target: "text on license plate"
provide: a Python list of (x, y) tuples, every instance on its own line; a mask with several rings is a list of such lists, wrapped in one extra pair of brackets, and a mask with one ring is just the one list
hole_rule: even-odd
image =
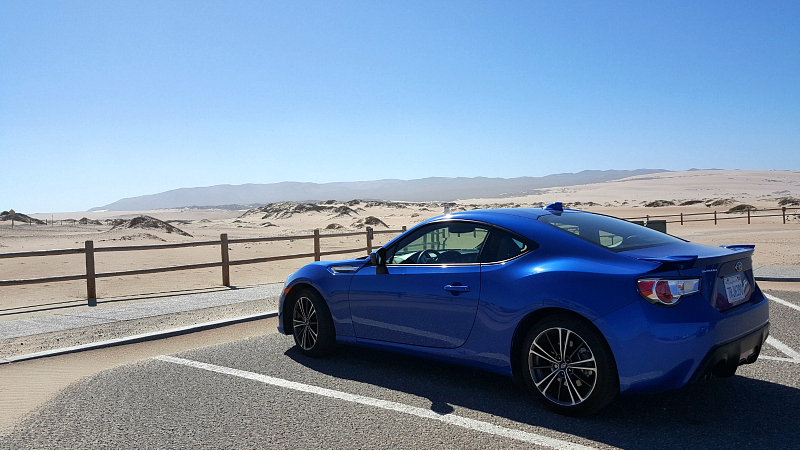
[(727, 298), (729, 303), (734, 303), (744, 299), (746, 295), (746, 288), (748, 284), (747, 279), (741, 274), (735, 274), (724, 278), (724, 284)]

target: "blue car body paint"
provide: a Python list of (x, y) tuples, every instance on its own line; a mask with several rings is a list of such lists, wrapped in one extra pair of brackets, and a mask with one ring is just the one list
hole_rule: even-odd
[[(376, 274), (376, 268), (367, 258), (308, 264), (287, 278), (286, 288), (279, 301), (279, 332), (292, 334), (286, 326), (285, 302), (299, 286), (307, 286), (318, 291), (329, 307), (335, 326), (337, 341), (454, 362), (507, 375), (512, 374), (512, 346), (528, 316), (544, 309), (569, 312), (595, 325), (610, 346), (619, 376), (621, 392), (635, 393), (674, 389), (687, 384), (713, 349), (769, 325), (768, 303), (752, 277), (751, 246), (709, 247), (671, 238), (668, 243), (621, 251), (596, 245), (538, 219), (546, 215), (592, 214), (553, 207), (549, 209), (513, 209), (468, 211), (428, 219), (383, 246), (391, 251), (408, 236), (428, 225), (453, 221), (482, 224), (514, 233), (536, 243), (535, 249), (509, 260), (464, 264), (388, 265), (388, 274)], [(684, 297), (674, 307), (659, 306), (646, 301), (637, 289), (637, 279), (650, 277), (671, 278), (699, 277), (701, 291)], [(733, 304), (726, 303), (724, 277), (732, 274), (734, 261), (743, 261), (742, 274), (750, 284), (748, 297)], [(338, 273), (330, 268), (340, 265), (354, 269)]]

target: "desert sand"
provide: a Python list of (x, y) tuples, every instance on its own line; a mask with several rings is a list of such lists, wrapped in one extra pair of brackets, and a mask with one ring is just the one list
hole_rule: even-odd
[[(571, 207), (627, 218), (642, 218), (669, 215), (718, 212), (718, 223), (703, 221), (668, 224), (668, 232), (676, 236), (707, 245), (755, 244), (754, 265), (800, 265), (800, 218), (790, 199), (800, 197), (800, 171), (748, 171), (708, 170), (661, 173), (596, 184), (542, 189), (524, 196), (489, 199), (466, 199), (450, 205), (451, 211), (489, 207), (532, 207), (559, 200)], [(217, 240), (223, 232), (232, 238), (311, 235), (317, 227), (325, 235), (363, 230), (369, 222), (377, 230), (397, 230), (443, 213), (445, 204), (362, 201), (342, 203), (330, 201), (313, 204), (273, 204), (253, 210), (178, 209), (149, 211), (34, 214), (29, 216), (49, 222), (44, 225), (0, 222), (0, 253), (73, 248), (82, 248), (86, 240), (92, 240), (95, 247), (142, 245)], [(212, 289), (221, 285), (221, 269), (212, 268), (187, 271), (97, 279), (98, 306), (117, 304), (121, 301), (144, 301), (162, 295)], [(13, 320), (23, 316), (46, 314), (53, 309), (86, 304), (85, 280), (31, 285), (0, 287), (0, 320)], [(95, 254), (97, 273), (220, 261), (219, 245), (173, 249), (103, 253)], [(24, 279), (85, 273), (84, 255), (77, 255), (0, 259), (0, 280)], [(289, 273), (314, 259), (305, 258), (285, 261), (231, 267), (231, 283), (236, 286), (282, 282)], [(230, 259), (234, 260), (314, 252), (311, 239), (296, 240), (230, 245)], [(184, 231), (184, 235), (162, 229), (112, 227), (113, 220), (134, 218), (142, 215), (154, 217)], [(748, 205), (756, 209), (754, 216), (769, 208), (777, 208), (789, 198), (786, 225), (782, 217), (754, 218), (747, 224), (746, 213), (724, 213), (737, 206)], [(322, 238), (321, 251), (366, 247), (365, 236)], [(376, 235), (375, 247), (393, 238), (397, 233)], [(349, 255), (323, 256), (327, 260), (343, 259)], [(84, 225), (66, 219), (89, 219)], [(691, 218), (713, 219), (712, 213)]]
[[(800, 197), (800, 172), (714, 171), (675, 172), (637, 177), (613, 182), (539, 190), (523, 196), (488, 199), (466, 199), (450, 205), (451, 211), (488, 207), (531, 207), (560, 200), (572, 207), (627, 218), (665, 215), (718, 212), (718, 225), (711, 221), (668, 223), (669, 234), (708, 245), (755, 244), (754, 265), (800, 265), (800, 209), (790, 209), (785, 225), (782, 217), (753, 218), (748, 226), (745, 213), (724, 213), (742, 204), (754, 207), (753, 215), (778, 206), (782, 199)], [(233, 238), (309, 235), (318, 227), (323, 235), (364, 230), (365, 222), (375, 222), (375, 230), (407, 228), (443, 212), (444, 203), (418, 204), (364, 201), (343, 203), (324, 202), (313, 205), (279, 204), (256, 210), (175, 209), (149, 211), (31, 214), (34, 218), (49, 221), (47, 226), (0, 222), (0, 253), (84, 247), (85, 240), (92, 240), (95, 247), (142, 245), (217, 240), (222, 232)], [(249, 324), (167, 340), (160, 344), (146, 343), (123, 349), (111, 349), (4, 366), (2, 376), (10, 383), (6, 390), (8, 400), (0, 408), (7, 417), (0, 424), (0, 435), (70, 382), (114, 366), (166, 352), (252, 336), (267, 331)], [(117, 337), (253, 312), (264, 305), (251, 302), (234, 307), (212, 308), (175, 317), (145, 319), (111, 327), (96, 327), (55, 333), (7, 342), (3, 354), (12, 355)], [(97, 279), (98, 308), (158, 299), (177, 294), (221, 289), (221, 270), (217, 268), (134, 276)], [(0, 321), (87, 309), (85, 280), (55, 283), (0, 287)], [(219, 246), (95, 254), (97, 272), (106, 272), (220, 261)], [(76, 255), (0, 259), (0, 279), (23, 279), (85, 273), (84, 256)], [(231, 267), (231, 284), (245, 286), (282, 281), (290, 273), (313, 259), (311, 258)], [(229, 245), (231, 260), (313, 252), (313, 240), (297, 240)], [(185, 231), (189, 236), (159, 228), (129, 228), (111, 225), (115, 219), (129, 220), (145, 214)], [(366, 246), (364, 236), (322, 238), (322, 251)], [(761, 283), (768, 289), (797, 290), (800, 283)], [(397, 234), (376, 234), (375, 247), (386, 242)], [(340, 259), (349, 255), (337, 255), (322, 260)], [(172, 341), (180, 342), (177, 348), (168, 347)], [(712, 214), (691, 217), (713, 219)], [(83, 226), (76, 221), (84, 217), (88, 219)]]

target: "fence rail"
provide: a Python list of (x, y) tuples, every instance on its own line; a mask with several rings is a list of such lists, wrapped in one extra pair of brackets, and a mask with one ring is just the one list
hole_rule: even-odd
[[(375, 234), (389, 234), (405, 232), (406, 226), (398, 230), (375, 230), (368, 226), (364, 232), (352, 232), (332, 234), (321, 234), (318, 228), (310, 235), (229, 239), (226, 233), (220, 234), (220, 240), (165, 244), (104, 247), (94, 248), (93, 240), (85, 241), (84, 248), (21, 252), (0, 254), (0, 259), (77, 254), (85, 254), (86, 266), (86, 274), (14, 280), (0, 280), (0, 286), (10, 286), (81, 280), (86, 280), (88, 305), (96, 307), (96, 279), (101, 278), (138, 275), (187, 270), (222, 267), (222, 285), (230, 286), (230, 266), (272, 262), (313, 257), (315, 261), (320, 261), (323, 256), (365, 252), (368, 255), (373, 249), (373, 239)], [(97, 273), (95, 270), (94, 253), (170, 249), (200, 246), (220, 246), (221, 261), (144, 269)], [(228, 252), (230, 244), (301, 240), (313, 239), (313, 252), (287, 255), (237, 260), (230, 260)], [(363, 247), (326, 251), (321, 251), (321, 239), (353, 236), (365, 236), (367, 245)]]
[[(649, 215), (638, 217), (630, 217), (624, 219), (629, 221), (636, 220), (649, 220), (657, 218), (679, 218), (672, 220), (665, 220), (666, 223), (679, 223), (682, 225), (687, 222), (714, 221), (715, 224), (721, 220), (747, 219), (747, 223), (750, 224), (752, 218), (782, 217), (784, 225), (787, 219), (787, 211), (794, 210), (800, 210), (800, 207), (783, 207), (781, 208), (774, 208), (755, 210), (747, 210), (745, 216), (744, 212), (730, 212), (726, 211), (721, 213), (729, 215), (735, 214), (738, 216), (729, 216), (719, 217), (718, 211), (714, 211), (697, 213), (687, 213), (654, 215)], [(713, 217), (701, 219), (685, 219), (685, 217), (701, 216), (702, 215), (713, 215)], [(751, 211), (762, 212), (780, 211), (780, 213), (772, 214), (752, 214)], [(793, 214), (797, 215), (797, 211)]]
[[(229, 239), (226, 233), (221, 234), (219, 240), (166, 244), (103, 247), (95, 248), (92, 240), (86, 241), (84, 248), (80, 248), (9, 253), (0, 253), (0, 259), (20, 258), (77, 254), (85, 254), (86, 264), (86, 274), (12, 280), (0, 280), (0, 287), (5, 286), (36, 284), (82, 280), (87, 281), (87, 297), (89, 306), (96, 306), (96, 279), (101, 278), (138, 275), (187, 270), (222, 267), (222, 285), (230, 286), (229, 266), (252, 264), (313, 257), (317, 262), (324, 256), (364, 252), (368, 254), (373, 250), (372, 240), (375, 234), (386, 234), (399, 233), (406, 230), (405, 226), (398, 230), (375, 230), (369, 227), (363, 232), (353, 232), (330, 234), (321, 234), (319, 229), (308, 235)], [(200, 246), (220, 246), (221, 261), (144, 269), (96, 273), (95, 268), (94, 253), (118, 252), (198, 247)], [(229, 260), (228, 249), (230, 244), (270, 242), (289, 240), (313, 240), (313, 252), (238, 260)], [(741, 214), (743, 215), (720, 217), (718, 211), (709, 212), (654, 215), (625, 218), (625, 220), (646, 220), (666, 218), (665, 223), (678, 223), (712, 221), (716, 224), (721, 220), (746, 219), (749, 225), (752, 218), (782, 217), (785, 225), (788, 211), (793, 210), (796, 217), (800, 207), (783, 207), (779, 208), (754, 210), (758, 215), (747, 209), (746, 214), (734, 212), (723, 212), (723, 214)], [(326, 251), (321, 251), (321, 240), (326, 238), (364, 236), (368, 244), (364, 247)], [(714, 217), (698, 219), (693, 217), (709, 215)], [(781, 211), (774, 214), (760, 214), (771, 211)]]

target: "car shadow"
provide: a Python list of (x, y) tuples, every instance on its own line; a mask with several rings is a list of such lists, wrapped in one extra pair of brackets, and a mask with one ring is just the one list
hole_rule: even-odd
[(538, 427), (542, 427), (626, 449), (729, 448), (733, 445), (754, 448), (796, 448), (800, 439), (800, 428), (796, 425), (800, 403), (800, 389), (744, 376), (701, 382), (678, 390), (656, 394), (621, 396), (595, 415), (583, 418), (571, 418), (552, 413), (513, 383), (511, 378), (470, 368), (405, 355), (349, 346), (340, 346), (336, 353), (328, 358), (316, 359), (306, 357), (293, 347), (284, 354), (309, 369), (338, 378), (356, 381), (429, 399), (432, 411), (442, 414), (452, 413), (455, 407), (462, 407)]

